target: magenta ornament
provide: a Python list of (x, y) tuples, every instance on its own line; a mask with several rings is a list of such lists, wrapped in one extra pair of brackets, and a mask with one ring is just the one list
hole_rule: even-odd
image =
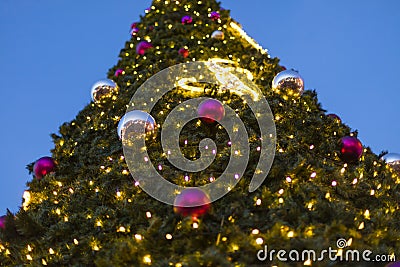
[(135, 22), (131, 24), (131, 29), (138, 27), (137, 26), (137, 22)]
[(122, 73), (125, 72), (121, 69), (117, 69), (115, 72), (114, 76), (117, 77), (124, 74)]
[(361, 142), (355, 137), (350, 136), (346, 136), (341, 139), (341, 157), (344, 162), (349, 163), (355, 162), (360, 159), (361, 156), (363, 152), (363, 147)]
[(199, 188), (188, 188), (183, 190), (180, 194), (176, 196), (174, 203), (174, 212), (180, 215), (185, 216), (190, 216), (195, 218), (202, 215), (206, 214), (209, 210), (211, 205), (210, 206), (211, 201), (208, 195), (204, 191)]
[(33, 167), (34, 174), (36, 178), (40, 180), (44, 176), (53, 172), (54, 172), (56, 164), (54, 160), (50, 157), (42, 157), (36, 161)]
[(4, 216), (1, 216), (0, 219), (0, 227), (1, 229), (5, 229), (6, 218), (5, 214)]
[(153, 46), (152, 44), (146, 41), (142, 41), (138, 43), (136, 47), (136, 53), (140, 55), (144, 55), (148, 49), (152, 48)]
[(182, 24), (184, 25), (191, 24), (193, 22), (193, 18), (190, 16), (186, 16), (188, 15), (184, 16), (183, 16), (181, 20)]
[(220, 15), (219, 12), (215, 11), (214, 11), (210, 13), (209, 16), (211, 20), (216, 21), (219, 19), (220, 19)]
[(225, 114), (225, 110), (222, 103), (220, 101), (213, 99), (208, 99), (202, 102), (201, 102), (197, 109), (198, 115), (201, 119), (203, 121), (210, 124), (215, 122), (216, 121), (220, 121), (224, 118)]

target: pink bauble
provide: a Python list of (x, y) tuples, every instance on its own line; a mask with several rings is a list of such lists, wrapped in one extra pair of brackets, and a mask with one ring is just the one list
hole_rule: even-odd
[(152, 44), (146, 41), (142, 41), (138, 43), (136, 47), (136, 53), (140, 55), (144, 55), (148, 49), (152, 48), (153, 46)]
[(54, 172), (55, 168), (56, 165), (54, 160), (50, 157), (42, 157), (36, 161), (33, 167), (33, 170), (36, 178), (39, 179), (48, 174)]
[(219, 12), (215, 11), (214, 11), (210, 13), (209, 16), (211, 20), (216, 21), (219, 19), (220, 19), (220, 15)]
[(225, 114), (225, 110), (221, 102), (217, 100), (213, 99), (209, 99), (204, 101), (199, 105), (197, 112), (201, 120), (207, 123), (213, 123), (216, 121), (220, 121), (224, 118)]
[(187, 58), (189, 55), (189, 50), (185, 48), (180, 48), (182, 49), (179, 49), (178, 53), (184, 57), (185, 58)]
[(123, 74), (124, 71), (121, 69), (117, 69), (115, 72), (114, 76), (117, 77)]
[(193, 18), (190, 16), (186, 16), (182, 17), (181, 21), (183, 25), (190, 24), (193, 22)]
[(4, 216), (1, 216), (0, 219), (0, 227), (1, 229), (5, 229), (6, 218), (5, 214)]
[(188, 188), (183, 190), (180, 194), (176, 196), (174, 203), (174, 212), (183, 216), (187, 216), (196, 217), (206, 214), (209, 210), (211, 201), (208, 195), (204, 191), (199, 188)]
[(347, 163), (356, 162), (361, 156), (363, 152), (363, 147), (361, 142), (355, 137), (350, 136), (346, 136), (341, 139), (341, 159)]

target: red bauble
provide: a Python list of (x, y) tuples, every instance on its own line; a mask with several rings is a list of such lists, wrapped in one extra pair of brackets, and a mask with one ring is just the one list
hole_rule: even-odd
[(185, 58), (187, 58), (189, 55), (189, 50), (185, 48), (180, 48), (182, 49), (179, 49), (178, 53), (184, 57)]
[(6, 218), (5, 214), (4, 216), (1, 216), (0, 219), (0, 227), (1, 229), (5, 229)]
[(152, 48), (153, 46), (152, 44), (146, 41), (142, 41), (138, 43), (136, 47), (136, 53), (140, 55), (144, 55), (148, 49)]
[(131, 29), (138, 27), (137, 26), (137, 22), (135, 22), (131, 24)]
[(363, 147), (361, 142), (355, 137), (350, 136), (346, 136), (341, 139), (341, 159), (347, 163), (356, 162), (361, 156), (363, 152)]
[(33, 169), (35, 176), (37, 179), (41, 179), (44, 176), (52, 172), (54, 172), (55, 168), (56, 165), (54, 160), (50, 157), (42, 157), (36, 161), (33, 167)]
[(208, 195), (204, 191), (199, 188), (188, 188), (183, 190), (180, 194), (176, 196), (174, 203), (174, 212), (183, 216), (187, 216), (196, 217), (206, 214), (210, 208), (211, 201)]
[(225, 110), (221, 102), (217, 100), (213, 99), (209, 99), (204, 101), (199, 105), (197, 112), (201, 120), (207, 123), (214, 123), (215, 121), (219, 121), (223, 119), (225, 115)]
[(193, 22), (193, 18), (190, 16), (185, 16), (183, 17), (182, 17), (181, 21), (183, 25), (187, 24), (191, 24)]

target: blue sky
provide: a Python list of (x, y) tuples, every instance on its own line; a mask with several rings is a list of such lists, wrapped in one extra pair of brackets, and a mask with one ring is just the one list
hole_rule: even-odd
[[(86, 1), (46, 0), (0, 0), (0, 34), (1, 38), (0, 61), (1, 94), (0, 117), (1, 124), (0, 141), (0, 160), (2, 168), (0, 179), (0, 215), (4, 214), (8, 208), (16, 212), (20, 204), (26, 181), (32, 179), (24, 166), (42, 156), (48, 155), (52, 145), (50, 134), (57, 131), (63, 122), (72, 120), (79, 111), (90, 102), (90, 89), (94, 82), (105, 77), (107, 70), (117, 62), (119, 52), (129, 38), (130, 24), (138, 19), (151, 2), (150, 0)], [(299, 70), (304, 79), (307, 89), (316, 89), (324, 109), (339, 115), (345, 123), (358, 130), (361, 141), (378, 153), (384, 150), (400, 152), (399, 134), (400, 130), (400, 90), (399, 73), (400, 51), (400, 17), (398, 13), (400, 2), (396, 0), (354, 0), (350, 1), (292, 0), (281, 1), (259, 0), (239, 1), (227, 0), (222, 2), (223, 7), (232, 10), (232, 15), (256, 41), (268, 49), (273, 57), (280, 57), (282, 65)]]

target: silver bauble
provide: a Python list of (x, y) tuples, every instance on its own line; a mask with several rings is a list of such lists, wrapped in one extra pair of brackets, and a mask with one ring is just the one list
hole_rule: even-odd
[(225, 37), (223, 32), (218, 30), (217, 30), (213, 32), (211, 36), (211, 38), (219, 40), (224, 40), (224, 36)]
[(384, 155), (381, 159), (385, 161), (386, 161), (387, 164), (390, 165), (393, 170), (395, 170), (400, 176), (400, 154), (395, 153), (391, 153)]
[(275, 92), (279, 93), (284, 92), (288, 95), (293, 96), (300, 96), (304, 91), (304, 82), (302, 78), (297, 71), (291, 70), (284, 70), (276, 75), (273, 80), (272, 83), (272, 88)]
[(143, 111), (138, 110), (134, 110), (127, 113), (122, 117), (118, 125), (118, 135), (121, 140), (127, 140), (140, 137), (146, 134), (153, 133), (156, 127), (155, 119), (149, 114)]
[(98, 103), (99, 103), (106, 98), (112, 97), (114, 95), (118, 92), (118, 87), (116, 83), (114, 81), (110, 80), (100, 80), (93, 85), (91, 90), (91, 94), (93, 102)]

